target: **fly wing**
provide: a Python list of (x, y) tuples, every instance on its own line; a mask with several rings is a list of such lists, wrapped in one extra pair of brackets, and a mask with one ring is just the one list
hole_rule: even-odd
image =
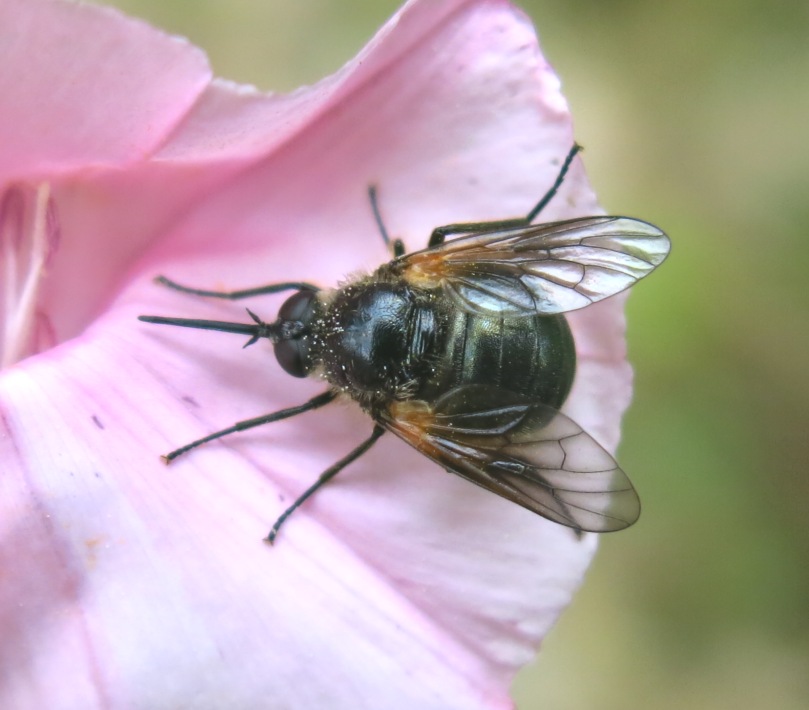
[(597, 216), (474, 234), (445, 242), (439, 246), (410, 254), (402, 259), (402, 272), (407, 280), (427, 286), (440, 286), (465, 311), (483, 315), (511, 316), (560, 313), (578, 309), (627, 289), (656, 268), (667, 256), (670, 246), (669, 238), (658, 228), (645, 222), (627, 217)]
[(423, 401), (395, 402), (380, 421), (388, 429), (445, 468), (482, 487), (553, 521), (580, 531), (609, 532), (627, 528), (639, 518), (640, 502), (632, 484), (610, 454), (568, 417), (552, 408), (519, 395), (486, 385), (469, 385), (456, 388), (439, 399), (432, 407)]

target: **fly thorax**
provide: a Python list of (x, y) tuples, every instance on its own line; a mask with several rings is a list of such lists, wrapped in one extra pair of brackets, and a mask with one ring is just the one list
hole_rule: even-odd
[(320, 332), (324, 346), (321, 355), (326, 379), (361, 401), (368, 396), (398, 396), (424, 373), (435, 346), (436, 318), (433, 310), (422, 294), (417, 294), (405, 284), (366, 282), (349, 286), (337, 292), (327, 310)]

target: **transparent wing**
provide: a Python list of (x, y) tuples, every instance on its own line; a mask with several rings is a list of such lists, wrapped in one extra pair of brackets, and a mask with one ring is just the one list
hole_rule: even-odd
[(555, 522), (581, 531), (604, 532), (616, 531), (632, 525), (639, 517), (640, 501), (630, 481), (609, 453), (568, 417), (549, 407), (516, 394), (485, 385), (471, 385), (457, 388), (442, 397), (431, 408), (424, 402), (395, 402), (381, 421), (382, 425), (451, 472)]
[(627, 289), (656, 268), (667, 256), (670, 246), (669, 238), (655, 226), (633, 218), (601, 216), (480, 233), (448, 241), (441, 245), (408, 255), (400, 261), (403, 275), (412, 282), (430, 286), (442, 286), (447, 294), (464, 310), (477, 314), (510, 316), (560, 313), (578, 309)]

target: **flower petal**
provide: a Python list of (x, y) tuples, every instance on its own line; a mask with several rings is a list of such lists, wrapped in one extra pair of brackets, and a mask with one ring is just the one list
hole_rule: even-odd
[(205, 54), (186, 42), (166, 36), (142, 22), (127, 18), (111, 9), (50, 0), (4, 0), (0, 5), (0, 66), (0, 96), (4, 97), (0, 120), (0, 185), (10, 179), (56, 173), (106, 164), (117, 165), (142, 158), (163, 141), (211, 79)]
[[(4, 706), (25, 707), (45, 690), (29, 679), (61, 677), (57, 707), (108, 705), (170, 706), (187, 703), (192, 688), (204, 707), (247, 706), (258, 696), (275, 705), (302, 706), (356, 707), (359, 697), (368, 707), (483, 707), (504, 702), (512, 671), (531, 657), (534, 643), (547, 629), (576, 586), (593, 549), (593, 539), (578, 542), (570, 531), (542, 521), (442, 472), (429, 469), (417, 455), (391, 440), (360, 462), (297, 516), (272, 550), (260, 541), (273, 517), (285, 505), (286, 487), (273, 483), (281, 469), (290, 489), (297, 488), (299, 460), (323, 462), (358, 430), (356, 416), (334, 422), (332, 430), (310, 421), (324, 445), (306, 457), (293, 450), (282, 429), (265, 440), (218, 446), (166, 470), (152, 450), (165, 424), (177, 416), (178, 402), (165, 397), (167, 383), (158, 381), (153, 363), (135, 357), (127, 342), (97, 335), (91, 348), (59, 348), (58, 368), (46, 358), (26, 361), (0, 379), (4, 476), (2, 503), (2, 561), (15, 571), (0, 595), (3, 636), (0, 659), (11, 681), (4, 691)], [(120, 413), (147, 407), (142, 418), (121, 419)]]
[[(570, 118), (556, 78), (542, 57), (528, 21), (504, 2), (410, 2), (354, 62), (315, 88), (287, 97), (265, 97), (216, 81), (200, 95), (151, 161), (123, 171), (112, 168), (57, 179), (53, 192), (66, 248), (51, 270), (48, 302), (63, 337), (82, 335), (0, 374), (0, 561), (16, 573), (0, 590), (0, 665), (5, 671), (1, 705), (9, 707), (252, 707), (328, 707), (445, 708), (510, 707), (507, 687), (572, 596), (595, 549), (595, 536), (577, 536), (443, 472), (399, 441), (387, 436), (294, 515), (271, 550), (260, 541), (275, 518), (316, 475), (370, 434), (371, 422), (354, 407), (338, 405), (212, 443), (164, 468), (157, 454), (236, 421), (304, 401), (324, 386), (283, 376), (263, 346), (240, 352), (240, 342), (217, 334), (159, 330), (134, 320), (142, 312), (239, 319), (242, 306), (197, 299), (156, 287), (149, 279), (159, 272), (200, 287), (241, 287), (294, 277), (328, 283), (386, 258), (367, 200), (367, 186), (375, 181), (388, 228), (417, 249), (436, 224), (524, 215), (552, 182), (572, 139)], [(585, 316), (572, 324), (584, 349), (583, 379), (568, 402), (571, 412), (611, 447), (617, 439), (616, 405), (601, 395), (628, 392), (619, 300), (602, 303), (597, 329)], [(599, 212), (580, 165), (576, 165), (543, 220)], [(593, 390), (594, 375), (619, 383)], [(121, 296), (110, 306), (104, 296), (120, 288)]]

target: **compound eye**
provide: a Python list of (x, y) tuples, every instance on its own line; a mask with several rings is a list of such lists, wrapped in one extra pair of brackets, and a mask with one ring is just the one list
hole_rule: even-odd
[(282, 368), (289, 374), (296, 377), (306, 377), (311, 369), (310, 348), (306, 332), (314, 316), (316, 304), (316, 293), (311, 290), (301, 290), (289, 297), (280, 308), (278, 314), (278, 322), (282, 339), (275, 343), (274, 348), (275, 355)]
[(279, 319), (283, 321), (291, 321), (300, 322), (307, 325), (310, 322), (313, 311), (316, 296), (314, 291), (308, 290), (301, 290), (291, 296), (284, 302), (279, 310), (278, 315)]
[(299, 339), (278, 341), (274, 346), (274, 352), (277, 359), (283, 370), (292, 376), (302, 378), (307, 376), (311, 365), (309, 358), (308, 338), (304, 337)]

